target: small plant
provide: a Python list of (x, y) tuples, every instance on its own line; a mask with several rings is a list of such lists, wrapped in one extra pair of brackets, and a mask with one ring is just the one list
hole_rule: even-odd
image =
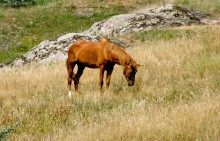
[(21, 123), (22, 122), (19, 122), (15, 124), (10, 126), (10, 127), (2, 129), (1, 131), (0, 129), (0, 141), (1, 141), (5, 140), (7, 136), (11, 133), (16, 130)]

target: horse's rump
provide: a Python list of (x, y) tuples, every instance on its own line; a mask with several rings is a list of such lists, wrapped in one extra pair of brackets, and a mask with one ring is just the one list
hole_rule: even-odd
[[(99, 61), (104, 58), (103, 57), (101, 53), (101, 47), (99, 43), (95, 42), (83, 41), (81, 40), (76, 42), (69, 48), (68, 57), (69, 55), (68, 59), (72, 60), (73, 62), (77, 62), (76, 61), (83, 64), (87, 67), (92, 68), (98, 68), (99, 66)], [(74, 58), (71, 58), (72, 57)]]

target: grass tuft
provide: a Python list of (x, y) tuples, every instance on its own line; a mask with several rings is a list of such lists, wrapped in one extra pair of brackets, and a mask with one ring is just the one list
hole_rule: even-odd
[(15, 124), (10, 126), (10, 127), (2, 129), (1, 131), (0, 129), (0, 141), (2, 141), (6, 139), (8, 135), (12, 133), (14, 131), (20, 126), (22, 122), (19, 122)]

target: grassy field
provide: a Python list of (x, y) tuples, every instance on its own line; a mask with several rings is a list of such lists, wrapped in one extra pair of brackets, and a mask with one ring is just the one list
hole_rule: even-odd
[[(178, 140), (185, 141), (189, 140), (214, 141), (220, 140), (220, 41), (220, 25), (216, 26), (195, 26), (156, 30), (126, 35), (114, 38), (123, 40), (134, 47), (127, 50), (135, 59), (139, 63), (143, 65), (138, 71), (136, 78), (136, 83), (134, 87), (128, 87), (122, 72), (122, 66), (116, 66), (112, 78), (110, 88), (110, 94), (102, 96), (99, 94), (98, 79), (99, 70), (86, 69), (81, 79), (79, 87), (81, 95), (74, 95), (74, 99), (68, 99), (67, 74), (64, 61), (55, 63), (45, 66), (34, 64), (20, 68), (12, 68), (7, 71), (0, 70), (0, 139), (17, 140), (78, 140), (82, 141), (93, 140)], [(0, 63), (4, 63), (12, 60), (24, 53), (43, 40), (56, 38), (63, 34), (71, 32), (80, 32), (86, 30), (95, 22), (117, 14), (128, 13), (140, 8), (161, 6), (164, 1), (152, 0), (128, 0), (124, 1), (114, 0), (86, 0), (82, 2), (74, 0), (51, 0), (51, 2), (38, 4), (31, 7), (13, 8), (0, 5)], [(179, 4), (207, 12), (216, 16), (220, 16), (220, 0), (166, 0), (163, 4), (170, 3)]]
[(98, 70), (86, 69), (81, 79), (79, 88), (81, 93), (80, 95), (74, 95), (74, 99), (68, 99), (67, 95), (68, 91), (66, 78), (67, 74), (64, 62), (60, 62), (46, 66), (38, 65), (34, 65), (11, 69), (9, 71), (0, 73), (0, 129), (6, 129), (13, 125), (18, 124), (16, 130), (5, 137), (11, 140), (78, 140), (82, 141), (93, 140), (180, 140), (184, 141), (191, 140), (209, 140), (216, 141), (220, 139), (220, 49), (220, 26), (208, 26), (196, 27), (186, 27), (138, 33), (118, 37), (128, 42), (131, 42), (134, 47), (127, 50), (135, 59), (139, 63), (143, 65), (138, 71), (136, 79), (136, 83), (134, 87), (128, 87), (125, 79), (123, 75), (121, 66), (116, 66), (113, 74), (110, 88), (111, 94), (103, 96), (99, 95), (98, 80)]

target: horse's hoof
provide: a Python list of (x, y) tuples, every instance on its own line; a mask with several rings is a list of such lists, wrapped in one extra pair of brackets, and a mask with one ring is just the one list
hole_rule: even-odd
[(105, 95), (109, 95), (109, 91), (106, 91), (102, 94)]
[(68, 96), (70, 99), (72, 96), (72, 95), (71, 91), (69, 91)]

